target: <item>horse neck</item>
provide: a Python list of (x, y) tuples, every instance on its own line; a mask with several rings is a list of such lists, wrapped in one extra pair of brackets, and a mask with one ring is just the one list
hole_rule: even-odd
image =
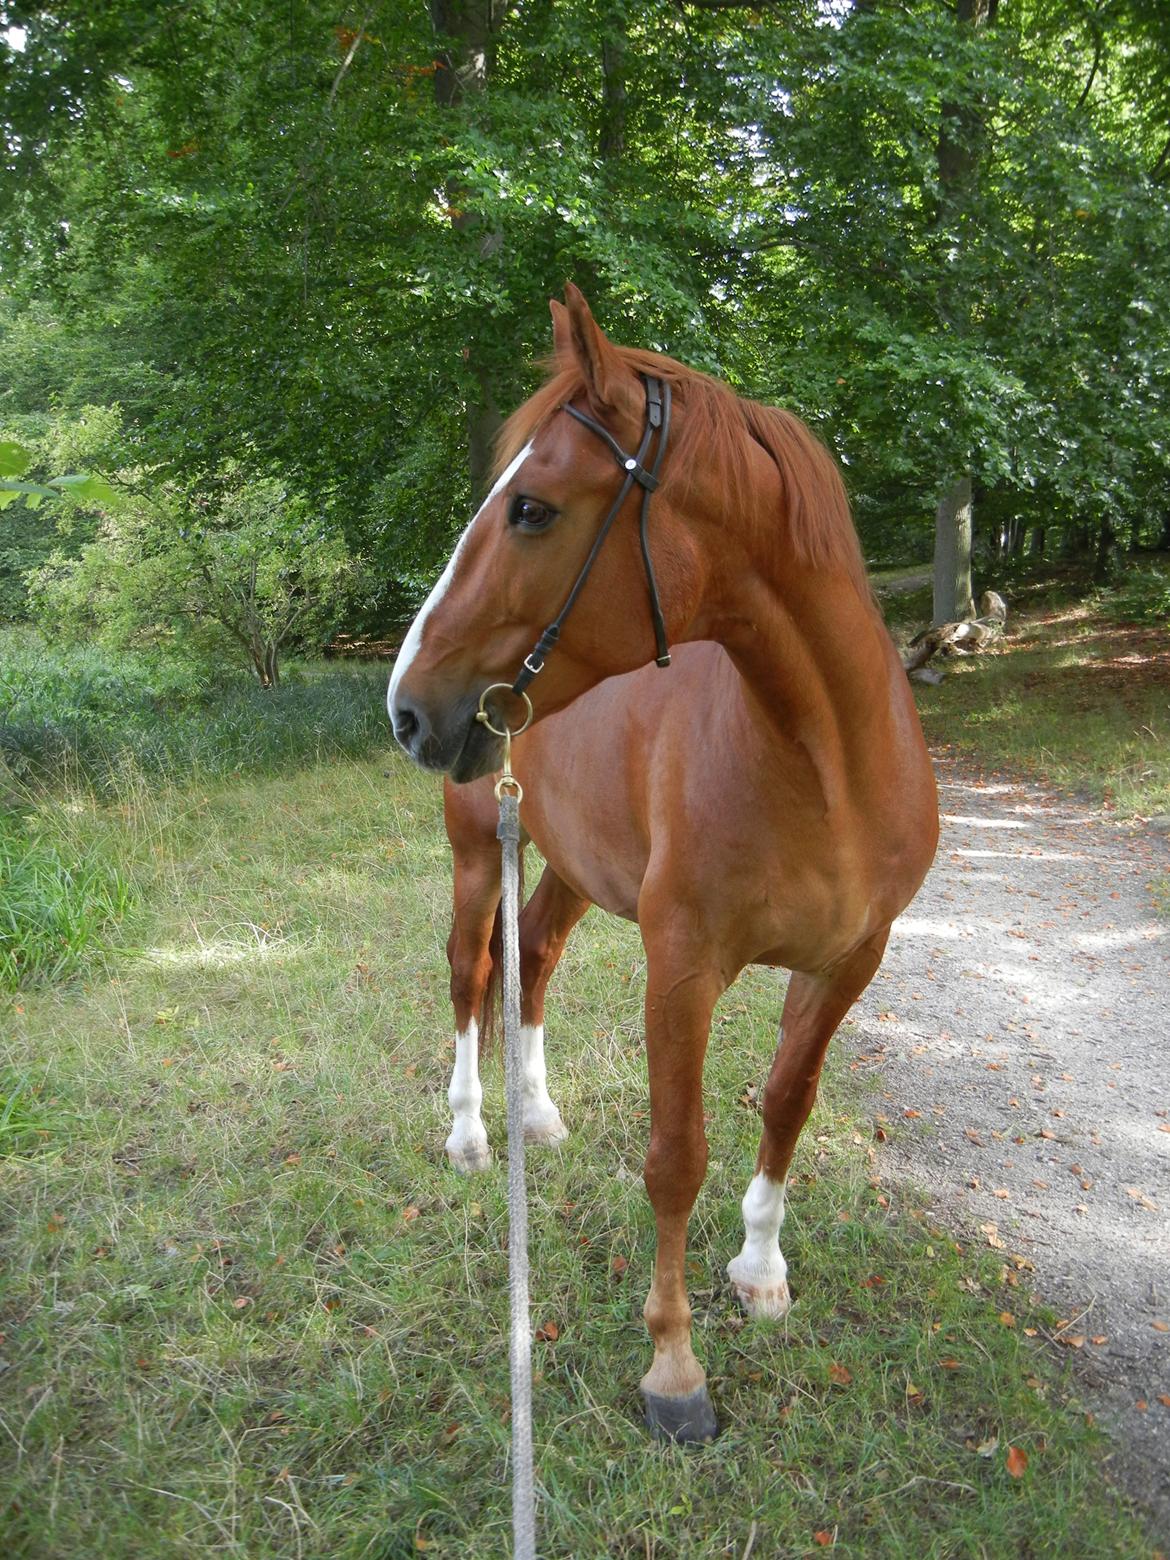
[(764, 732), (785, 745), (794, 742), (805, 749), (817, 773), (828, 804), (840, 798), (844, 789), (863, 783), (874, 765), (888, 764), (897, 725), (896, 697), (891, 697), (891, 647), (883, 623), (869, 595), (845, 569), (813, 570), (785, 548), (777, 559), (774, 545), (764, 557), (748, 548), (746, 558), (729, 549), (725, 565), (713, 573), (701, 637), (718, 640), (728, 652), (750, 695), (749, 704)]

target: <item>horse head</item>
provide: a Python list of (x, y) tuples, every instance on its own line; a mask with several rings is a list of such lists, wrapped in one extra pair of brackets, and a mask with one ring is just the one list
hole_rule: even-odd
[[(541, 668), (531, 696), (536, 720), (565, 706), (603, 679), (636, 668), (655, 658), (656, 636), (650, 603), (661, 603), (660, 652), (664, 635), (693, 637), (693, 618), (702, 593), (703, 561), (679, 510), (680, 483), (664, 469), (661, 494), (650, 467), (665, 455), (672, 378), (680, 367), (667, 359), (615, 347), (598, 327), (582, 294), (570, 283), (564, 304), (552, 302), (555, 366), (552, 378), (511, 417), (500, 438), (495, 484), (456, 545), (447, 567), (413, 622), (394, 666), (386, 699), (396, 738), (412, 758), (463, 783), (500, 767), (500, 740), (475, 719), (481, 696), (491, 684), (528, 682)], [(644, 553), (635, 516), (654, 492), (652, 537)], [(533, 653), (539, 635), (556, 621), (555, 654), (542, 666), (551, 644)], [(652, 407), (653, 386), (666, 398), (667, 429)], [(521, 704), (500, 694), (506, 708), (495, 719), (510, 719)], [(627, 450), (645, 454), (646, 467)], [(571, 592), (571, 616), (563, 612)]]

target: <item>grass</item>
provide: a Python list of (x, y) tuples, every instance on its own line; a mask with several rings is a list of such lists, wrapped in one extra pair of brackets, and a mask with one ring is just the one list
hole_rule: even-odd
[[(928, 739), (935, 745), (950, 744), (989, 768), (1003, 767), (1088, 797), (1124, 816), (1144, 817), (1170, 812), (1170, 658), (1164, 626), (1156, 626), (1148, 614), (1158, 605), (1149, 587), (1127, 581), (1090, 599), (1070, 599), (1047, 583), (1019, 586), (1013, 594), (1007, 634), (992, 650), (943, 663), (948, 674), (941, 686), (917, 688), (917, 700)], [(904, 632), (930, 621), (929, 590), (886, 599), (887, 614)]]
[[(83, 791), (42, 798), (34, 822), (47, 843), (117, 859), (138, 901), (134, 943), (70, 984), (35, 988), (9, 1000), (0, 1029), (0, 1075), (21, 1080), (20, 1107), (53, 1149), (0, 1158), (0, 1354), (0, 1550), (14, 1557), (298, 1557), (499, 1556), (509, 1551), (505, 1174), (501, 1162), (477, 1180), (458, 1179), (442, 1162), (451, 1043), (443, 950), (449, 918), (447, 854), (435, 781), (382, 754), (254, 777), (125, 783), (114, 799)], [(550, 1013), (550, 1082), (572, 1132), (565, 1147), (531, 1159), (533, 1297), (537, 1321), (556, 1320), (558, 1340), (537, 1345), (536, 1437), (542, 1556), (799, 1556), (830, 1548), (849, 1556), (1147, 1556), (1150, 1546), (1103, 1478), (1095, 1433), (1071, 1407), (1052, 1319), (1029, 1303), (1026, 1272), (1008, 1251), (962, 1250), (878, 1178), (872, 1143), (882, 1106), (837, 1056), (797, 1156), (784, 1241), (798, 1302), (784, 1325), (743, 1324), (721, 1272), (741, 1241), (738, 1202), (752, 1169), (760, 1122), (752, 1102), (769, 1066), (782, 990), (774, 974), (749, 971), (720, 1006), (708, 1062), (711, 1168), (692, 1223), (690, 1286), (701, 1352), (725, 1430), (713, 1448), (689, 1452), (650, 1445), (638, 1423), (636, 1383), (649, 1358), (639, 1309), (650, 1277), (654, 1224), (638, 1177), (648, 1134), (637, 933), (595, 914), (580, 929), (559, 972)], [(497, 1148), (504, 1132), (498, 1067), (491, 1069), (485, 1115)], [(1020, 1478), (1008, 1471), (1010, 1448), (1028, 1456)]]
[(0, 809), (0, 992), (12, 991), (37, 980), (56, 980), (77, 970), (100, 945), (103, 935), (130, 910), (132, 897), (127, 881), (114, 864), (90, 849), (68, 860), (53, 846), (27, 834), (18, 816)]

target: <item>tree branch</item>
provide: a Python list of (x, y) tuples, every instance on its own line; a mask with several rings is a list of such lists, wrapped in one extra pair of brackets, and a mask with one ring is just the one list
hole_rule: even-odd
[(332, 83), (326, 106), (326, 116), (331, 117), (334, 104), (340, 85), (366, 35), (366, 30), (371, 19), (371, 12), (368, 8), (362, 21), (352, 40)]

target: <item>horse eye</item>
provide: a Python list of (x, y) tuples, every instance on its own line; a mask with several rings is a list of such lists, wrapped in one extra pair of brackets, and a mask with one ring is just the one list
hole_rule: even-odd
[(524, 531), (533, 532), (545, 529), (557, 517), (557, 511), (538, 501), (520, 494), (513, 499), (509, 515), (509, 523)]

